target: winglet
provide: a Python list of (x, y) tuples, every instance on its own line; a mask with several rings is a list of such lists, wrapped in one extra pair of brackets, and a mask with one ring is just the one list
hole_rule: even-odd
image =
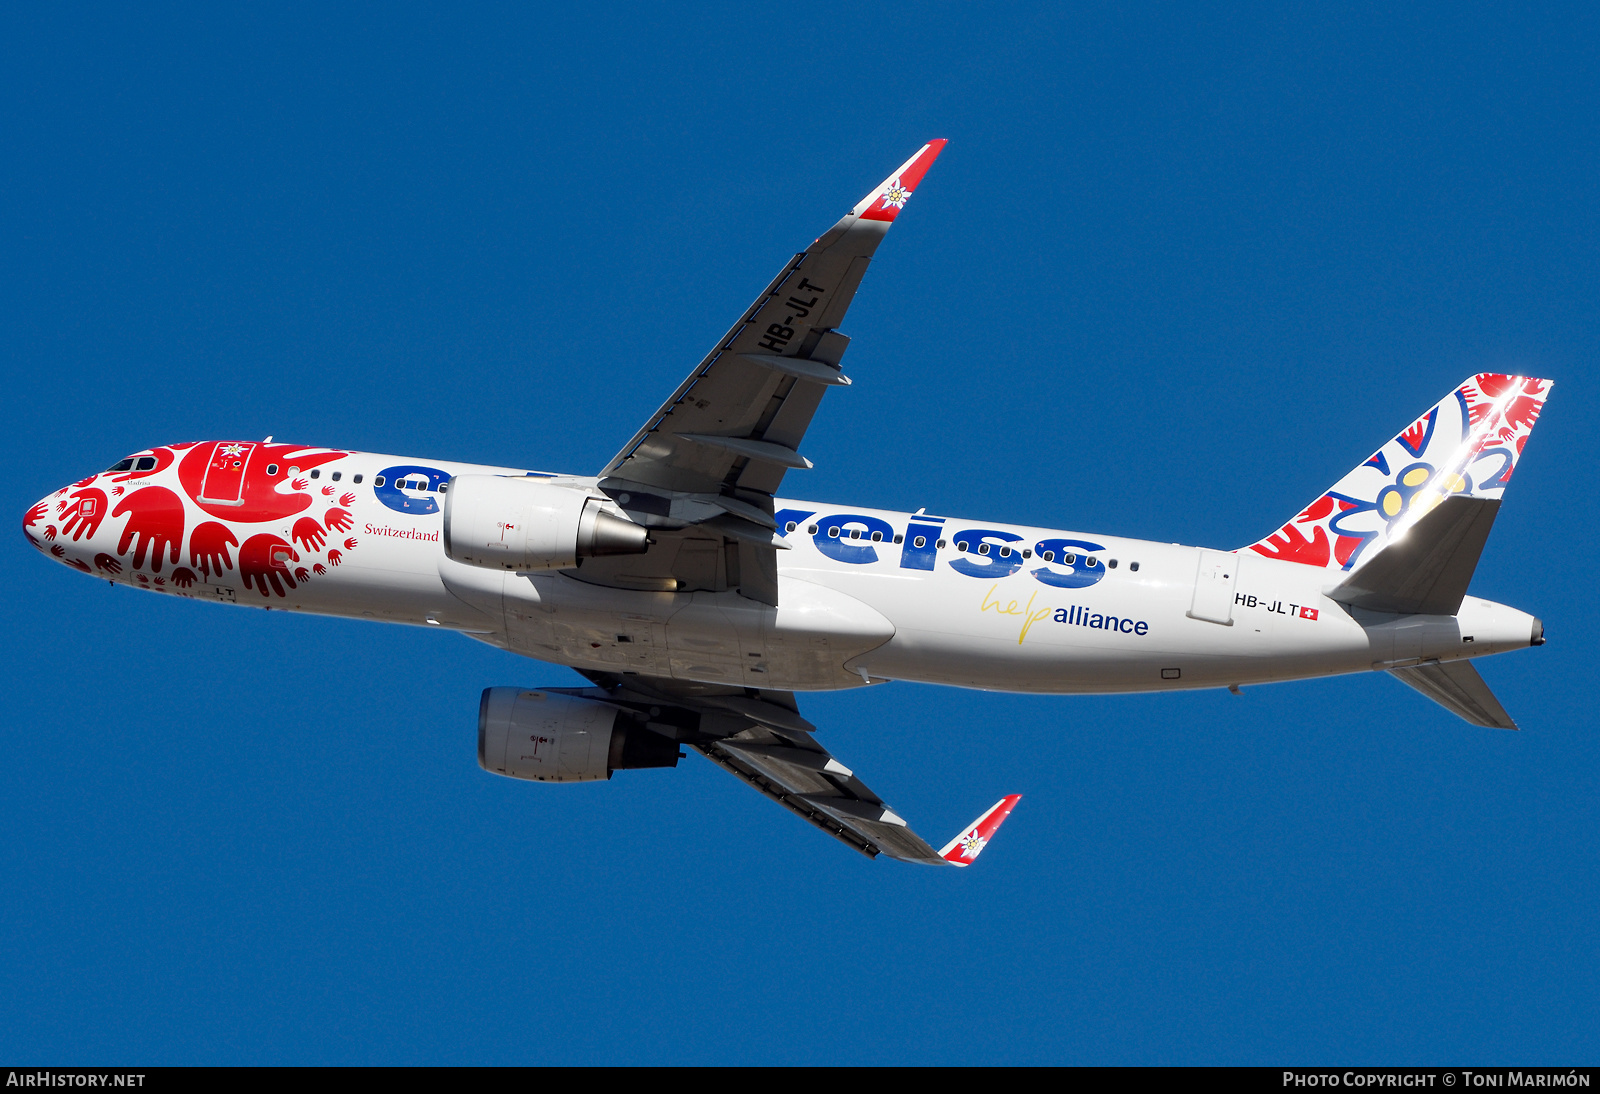
[(954, 865), (963, 867), (969, 865), (975, 860), (1020, 799), (1020, 794), (1006, 796), (985, 812), (940, 851), (940, 857)]
[(947, 142), (946, 138), (931, 140), (857, 205), (851, 212), (860, 219), (892, 222), (903, 207)]

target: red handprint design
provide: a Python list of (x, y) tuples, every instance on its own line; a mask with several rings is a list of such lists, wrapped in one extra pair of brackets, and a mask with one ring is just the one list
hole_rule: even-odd
[(79, 488), (86, 487), (94, 483), (99, 476), (96, 474), (74, 483), (72, 485)]
[(341, 552), (336, 549), (329, 551), (327, 556), (329, 564), (333, 566), (338, 566), (342, 562), (343, 556)]
[(1326, 567), (1333, 551), (1326, 531), (1321, 527), (1312, 527), (1312, 538), (1308, 539), (1291, 522), (1265, 540), (1252, 546), (1252, 550), (1266, 557), (1318, 567)]
[(123, 568), (120, 562), (112, 555), (102, 552), (94, 555), (94, 564), (99, 569), (113, 575), (120, 573)]
[(25, 514), (23, 523), (25, 528), (33, 526), (48, 513), (48, 506), (43, 502), (39, 502), (30, 507)]
[(356, 500), (355, 494), (349, 493), (345, 493), (339, 499), (340, 505), (346, 508), (352, 507)]
[(324, 524), (330, 532), (339, 532), (348, 531), (353, 525), (350, 514), (341, 508), (330, 508), (325, 515)]
[(189, 588), (195, 583), (196, 575), (193, 571), (185, 567), (177, 567), (172, 574), (172, 580), (174, 585), (183, 588)]
[(195, 528), (190, 539), (190, 563), (208, 577), (219, 576), (224, 568), (232, 570), (233, 564), (228, 548), (238, 546), (238, 541), (225, 525), (215, 522), (207, 522)]
[(65, 558), (65, 548), (58, 544), (59, 545), (54, 545), (49, 548), (49, 553), (55, 557), (60, 558)]
[(308, 517), (298, 520), (293, 528), (292, 537), (307, 553), (320, 550), (326, 541), (326, 537), (321, 525), (314, 519)]
[(130, 544), (136, 542), (132, 563), (136, 569), (143, 567), (146, 550), (150, 551), (152, 572), (160, 573), (164, 554), (169, 553), (173, 564), (179, 561), (185, 523), (185, 515), (181, 499), (169, 489), (151, 486), (137, 490), (119, 503), (112, 515), (116, 517), (130, 512), (130, 518), (121, 535), (117, 549), (117, 554), (126, 554)]
[(318, 575), (324, 575), (327, 573), (327, 569), (322, 563), (315, 563), (312, 568), (314, 573)]
[[(308, 449), (290, 444), (269, 444), (262, 442), (214, 442), (195, 446), (177, 465), (181, 486), (206, 513), (221, 520), (252, 523), (276, 520), (302, 513), (312, 505), (312, 496), (298, 492), (277, 493), (289, 465), (294, 465), (297, 474), (344, 457), (347, 453), (341, 451)], [(212, 476), (209, 493), (202, 497), (214, 456), (228, 449), (237, 449), (232, 458), (239, 466), (222, 470), (233, 477), (225, 482)], [(220, 501), (223, 492), (230, 496)], [(306, 481), (296, 478), (295, 485)]]
[(93, 537), (101, 522), (105, 519), (108, 503), (105, 493), (98, 489), (87, 488), (74, 491), (71, 496), (73, 501), (60, 509), (63, 520), (62, 534), (71, 534), (75, 542), (82, 536)]
[(53, 525), (47, 525), (43, 533), (43, 538), (48, 541), (53, 541), (57, 535), (57, 528)]
[(239, 568), (246, 588), (251, 588), (252, 582), (264, 598), (268, 596), (268, 582), (279, 597), (286, 597), (285, 584), (291, 589), (296, 587), (295, 579), (288, 569), (287, 563), (300, 561), (300, 556), (289, 543), (275, 535), (264, 533), (248, 538), (241, 547), (239, 554)]
[(88, 564), (79, 559), (67, 559), (68, 564), (86, 573), (92, 573), (91, 569)]
[(325, 496), (331, 497), (335, 492), (335, 487), (330, 485), (322, 487), (321, 493)]
[(308, 582), (311, 575), (304, 567), (299, 567), (294, 570), (294, 575), (297, 580), (302, 583)]
[(166, 583), (166, 579), (158, 576), (153, 581), (154, 585), (158, 587), (164, 587)]
[(353, 551), (356, 547), (358, 542), (356, 538), (352, 537), (353, 538), (347, 538), (344, 542), (345, 549)]
[[(1332, 552), (1328, 535), (1322, 527), (1314, 525), (1334, 511), (1335, 499), (1326, 495), (1299, 514), (1295, 519), (1261, 542), (1252, 545), (1251, 549), (1264, 556), (1314, 566), (1325, 567), (1329, 562)], [(1312, 535), (1308, 538), (1295, 524), (1313, 524)]]
[(297, 491), (304, 491), (309, 485), (308, 480), (301, 478), (297, 478), (292, 481), (291, 487)]
[(112, 488), (111, 493), (112, 496), (119, 496), (123, 494), (126, 488), (122, 486), (117, 486)]

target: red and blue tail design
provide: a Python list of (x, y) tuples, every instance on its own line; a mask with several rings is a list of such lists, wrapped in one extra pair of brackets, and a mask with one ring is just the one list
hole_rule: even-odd
[(1276, 532), (1248, 548), (1266, 557), (1337, 570), (1349, 570), (1367, 553), (1380, 549), (1391, 535), (1452, 494), (1500, 499), (1553, 384), (1547, 379), (1485, 373), (1470, 378)]

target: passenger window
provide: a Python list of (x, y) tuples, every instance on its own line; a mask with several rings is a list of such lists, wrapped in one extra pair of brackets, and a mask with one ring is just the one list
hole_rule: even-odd
[(897, 534), (893, 537), (893, 541), (895, 544), (899, 544), (903, 542), (903, 534)]
[(945, 549), (947, 541), (942, 539), (937, 541), (936, 546), (937, 549)]
[[(381, 475), (377, 475), (374, 479), (374, 486), (381, 489), (385, 484), (385, 477)], [(356, 476), (356, 481), (360, 482), (360, 476)]]
[(1108, 568), (1114, 569), (1118, 567), (1118, 560), (1114, 559), (1108, 560)]
[(1042, 557), (1047, 563), (1054, 562), (1054, 552), (1048, 550), (1043, 553)]
[(861, 538), (861, 529), (851, 529), (850, 538), (857, 540)]
[(1140, 568), (1140, 564), (1138, 561), (1130, 562), (1130, 571), (1137, 572)]
[(1002, 546), (1000, 549), (999, 554), (1001, 558), (1009, 557), (1012, 552), (1010, 546)]
[(1077, 556), (1072, 552), (1068, 552), (1063, 555), (1062, 562), (1066, 565), (1071, 566), (1076, 564), (1077, 560)]
[(278, 465), (274, 464), (269, 464), (266, 469), (266, 474), (269, 476), (275, 476), (278, 472)]
[(921, 549), (926, 546), (926, 538), (922, 536), (915, 536), (913, 542), (914, 547)]
[(883, 537), (881, 531), (873, 531), (871, 535), (871, 540), (874, 542), (881, 542)]
[(960, 552), (966, 552), (968, 549), (968, 545), (967, 541), (956, 541), (956, 549)]
[[(361, 484), (363, 480), (363, 475), (358, 473), (353, 476), (353, 484)], [(381, 485), (381, 481), (376, 481), (374, 485)], [(378, 478), (381, 480), (381, 476)]]
[(1097, 559), (1091, 556), (1085, 559), (1085, 567), (1093, 569), (1097, 564)]
[(991, 545), (985, 542), (980, 544), (978, 550), (978, 554), (986, 556), (990, 553)]
[(1030, 559), (1032, 555), (1031, 549), (1023, 549), (1022, 553), (1023, 559)]
[(333, 471), (330, 477), (332, 481), (336, 482), (340, 481), (342, 472), (337, 471)]
[(841, 530), (835, 526), (828, 529), (828, 534), (829, 538), (838, 539)]
[(446, 492), (449, 484), (447, 480), (441, 482), (438, 487), (438, 492), (442, 494)]
[(818, 529), (817, 525), (814, 524), (807, 527), (807, 534), (814, 535), (817, 533)]
[(310, 479), (318, 479), (320, 476), (320, 469), (314, 469), (310, 471)]
[(791, 533), (795, 531), (797, 526), (795, 521), (788, 521), (785, 526), (785, 532)]

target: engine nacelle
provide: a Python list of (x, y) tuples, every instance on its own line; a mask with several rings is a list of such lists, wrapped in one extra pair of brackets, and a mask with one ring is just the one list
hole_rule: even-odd
[(517, 571), (573, 568), (583, 557), (642, 553), (649, 547), (648, 530), (603, 508), (607, 503), (582, 489), (537, 480), (484, 475), (460, 475), (450, 480), (444, 508), (443, 543), (448, 558), (471, 565)]
[(516, 778), (552, 782), (607, 780), (616, 769), (675, 767), (680, 755), (677, 742), (648, 728), (628, 711), (594, 700), (547, 691), (507, 687), (486, 688), (480, 704), (478, 760), (484, 770)]

